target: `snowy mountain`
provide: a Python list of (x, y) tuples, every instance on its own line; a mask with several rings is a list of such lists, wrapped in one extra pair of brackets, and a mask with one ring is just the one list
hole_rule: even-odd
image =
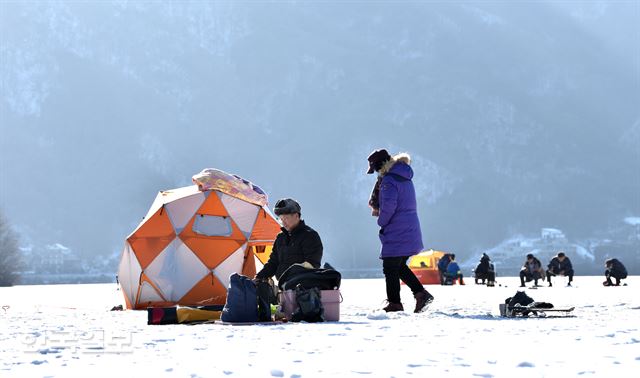
[(158, 191), (191, 184), (191, 176), (208, 166), (238, 174), (260, 185), (274, 199), (290, 196), (300, 200), (307, 223), (319, 231), (326, 247), (325, 259), (341, 268), (378, 268), (379, 242), (374, 218), (370, 217), (366, 202), (375, 178), (365, 175), (367, 153), (378, 147), (412, 153), (425, 247), (453, 251), (464, 259), (519, 234), (532, 235), (545, 226), (561, 229), (573, 240), (586, 240), (623, 218), (640, 215), (640, 152), (640, 81), (637, 56), (639, 13), (634, 2), (529, 2), (514, 6), (507, 2), (387, 2), (363, 3), (253, 2), (0, 2), (0, 203), (10, 220), (40, 245), (64, 244), (85, 259), (107, 259), (140, 220)]

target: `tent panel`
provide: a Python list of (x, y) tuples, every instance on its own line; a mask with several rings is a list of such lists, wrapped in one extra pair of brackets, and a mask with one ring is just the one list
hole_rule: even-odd
[(176, 239), (153, 261), (145, 271), (145, 273), (159, 288), (166, 299), (170, 301), (177, 301), (195, 285), (202, 277), (206, 275), (209, 271), (187, 246), (184, 245), (180, 239)]
[(164, 208), (161, 208), (150, 218), (134, 233), (128, 239), (142, 268), (145, 269), (149, 264), (176, 236), (174, 229)]
[(254, 255), (254, 261), (256, 273), (260, 271), (261, 271), (264, 266), (264, 264), (258, 257)]
[(226, 209), (238, 226), (241, 231), (249, 238), (258, 214), (260, 207), (256, 205), (220, 192), (217, 193)]
[(178, 302), (178, 304), (183, 305), (199, 306), (206, 305), (221, 305), (225, 304), (226, 300), (227, 289), (218, 280), (211, 272), (204, 277), (186, 294)]
[(201, 215), (194, 216), (194, 221), (192, 229), (195, 233), (205, 236), (222, 236), (227, 237), (231, 236), (233, 232), (232, 223), (232, 219), (229, 217), (205, 215)]
[(197, 209), (201, 206), (205, 199), (204, 193), (199, 192), (195, 194), (173, 201), (165, 206), (168, 212), (171, 221), (177, 233), (180, 233), (195, 213)]
[(223, 261), (227, 258), (235, 251), (244, 244), (243, 241), (239, 241), (231, 239), (222, 239), (212, 240), (212, 238), (206, 238), (188, 237), (182, 239), (184, 242), (194, 253), (209, 269), (213, 269), (219, 265)]
[(160, 194), (162, 197), (165, 204), (187, 197), (197, 194), (202, 194), (202, 193), (195, 184), (188, 186), (174, 189), (161, 191)]
[(214, 274), (224, 286), (224, 287), (228, 287), (229, 283), (229, 276), (234, 273), (241, 273), (243, 267), (246, 248), (246, 243), (240, 247), (227, 258), (218, 265), (217, 267), (213, 269)]
[(234, 222), (230, 221), (233, 231), (230, 237), (214, 236), (206, 236), (193, 232), (193, 226), (195, 223), (195, 218), (199, 216), (197, 214), (187, 225), (179, 236), (182, 241), (196, 254), (209, 269), (213, 269), (241, 246), (247, 242), (245, 237)]
[(143, 282), (141, 287), (140, 294), (138, 299), (137, 304), (141, 304), (153, 302), (166, 302), (157, 291), (147, 282)]
[(259, 212), (250, 237), (249, 240), (250, 242), (255, 241), (268, 242), (273, 243), (276, 237), (281, 231), (280, 225), (270, 213), (263, 207)]
[(144, 216), (138, 225), (134, 230), (128, 237), (130, 237), (138, 231), (143, 225), (149, 219), (161, 208), (164, 202), (163, 201), (163, 197), (161, 193), (158, 193), (146, 215)]
[(206, 199), (202, 205), (198, 209), (196, 213), (199, 214), (209, 215), (224, 216), (229, 216), (229, 215), (218, 196), (213, 193), (209, 192)]
[(267, 245), (261, 244), (257, 244), (259, 245), (253, 245), (254, 249), (254, 254), (259, 261), (263, 264), (265, 264), (268, 260), (269, 259), (273, 249), (273, 245), (269, 244)]
[(241, 274), (250, 277), (254, 277), (257, 271), (256, 271), (254, 250), (254, 246), (246, 246), (244, 254), (244, 261)]
[(126, 297), (128, 308), (131, 308), (135, 302), (135, 297), (138, 291), (138, 287), (140, 276), (142, 270), (134, 254), (133, 250), (128, 242), (125, 242), (125, 244), (118, 270), (118, 280), (122, 288), (123, 293)]

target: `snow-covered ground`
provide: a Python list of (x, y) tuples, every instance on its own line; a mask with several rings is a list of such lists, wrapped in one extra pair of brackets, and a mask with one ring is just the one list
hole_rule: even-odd
[[(111, 377), (182, 376), (290, 377), (347, 376), (401, 377), (405, 376), (560, 377), (581, 376), (632, 377), (640, 370), (640, 277), (631, 277), (625, 287), (601, 287), (602, 277), (576, 277), (574, 287), (553, 286), (526, 290), (537, 301), (552, 302), (556, 307), (575, 306), (575, 318), (509, 319), (499, 317), (498, 304), (518, 290), (518, 278), (501, 278), (499, 287), (491, 288), (473, 285), (447, 287), (427, 286), (437, 299), (424, 314), (376, 312), (385, 296), (383, 279), (343, 280), (341, 322), (309, 324), (294, 323), (273, 325), (236, 326), (212, 324), (148, 326), (146, 311), (109, 312), (110, 307), (123, 302), (115, 284), (0, 287), (0, 377), (50, 376), (67, 377), (107, 376)], [(403, 286), (403, 300), (406, 308), (412, 308), (413, 300), (407, 287)]]

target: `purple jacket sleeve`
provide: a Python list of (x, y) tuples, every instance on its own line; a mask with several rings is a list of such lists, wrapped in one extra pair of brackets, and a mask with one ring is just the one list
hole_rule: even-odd
[(397, 203), (398, 191), (396, 186), (392, 180), (383, 180), (380, 186), (379, 202), (380, 208), (379, 216), (377, 222), (380, 227), (384, 228), (390, 221), (396, 211)]

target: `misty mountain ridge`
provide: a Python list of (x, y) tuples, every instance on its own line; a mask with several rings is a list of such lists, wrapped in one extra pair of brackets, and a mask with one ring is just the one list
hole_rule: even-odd
[[(559, 228), (574, 240), (592, 239), (623, 219), (640, 215), (640, 130), (638, 57), (629, 46), (639, 46), (637, 5), (621, 3), (530, 3), (514, 6), (504, 3), (374, 3), (364, 8), (356, 3), (333, 4), (189, 3), (133, 3), (2, 3), (0, 17), (2, 100), (0, 104), (0, 204), (23, 235), (41, 245), (60, 243), (86, 259), (110, 255), (122, 248), (124, 238), (138, 223), (158, 191), (189, 185), (191, 176), (206, 167), (218, 168), (253, 181), (268, 193), (272, 204), (280, 197), (298, 198), (308, 224), (320, 232), (325, 246), (325, 259), (342, 268), (379, 267), (377, 227), (366, 204), (375, 178), (365, 174), (367, 153), (378, 147), (411, 154), (425, 247), (453, 251), (468, 259), (516, 235), (530, 235), (545, 227)], [(36, 173), (38, 183), (25, 182), (25, 173)]]

